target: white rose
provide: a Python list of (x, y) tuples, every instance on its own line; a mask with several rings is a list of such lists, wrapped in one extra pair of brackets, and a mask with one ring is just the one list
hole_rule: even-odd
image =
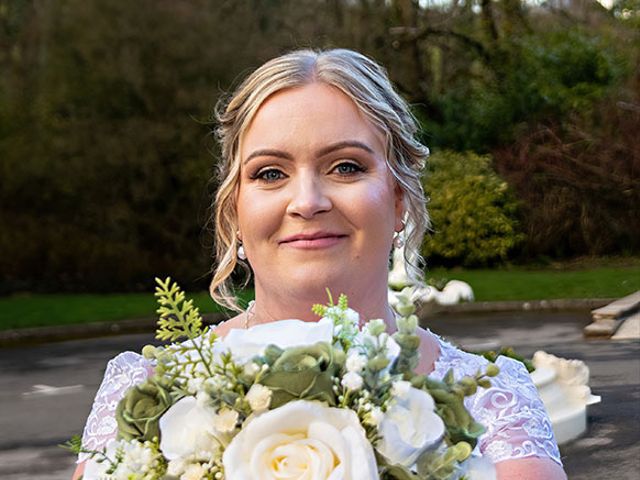
[(259, 384), (253, 384), (245, 397), (249, 404), (252, 410), (257, 413), (267, 410), (270, 404), (272, 396), (272, 392), (269, 388)]
[(195, 397), (187, 396), (178, 401), (160, 418), (159, 425), (161, 435), (160, 448), (164, 456), (169, 460), (186, 457), (202, 451), (211, 452), (217, 451), (222, 443), (226, 443), (227, 437), (213, 428), (215, 413), (214, 409), (199, 406)]
[(226, 476), (235, 480), (272, 480), (286, 478), (303, 478), (309, 480), (377, 480), (378, 476), (374, 453), (354, 412), (350, 410), (326, 407), (321, 402), (293, 401), (256, 417), (234, 438), (224, 452), (223, 461)]
[(333, 322), (328, 318), (323, 318), (317, 322), (306, 322), (299, 320), (284, 320), (257, 325), (248, 329), (232, 329), (220, 343), (220, 348), (231, 352), (235, 360), (239, 363), (244, 363), (257, 355), (261, 355), (267, 346), (272, 344), (284, 349), (291, 347), (312, 345), (321, 341), (331, 343), (333, 338)]
[(420, 454), (426, 450), (439, 444), (443, 437), (445, 429), (443, 421), (435, 412), (435, 404), (432, 398), (427, 392), (411, 387), (403, 399), (398, 399), (386, 412), (379, 426), (379, 432), (382, 437), (376, 448), (391, 464), (400, 464), (407, 467), (412, 466)]

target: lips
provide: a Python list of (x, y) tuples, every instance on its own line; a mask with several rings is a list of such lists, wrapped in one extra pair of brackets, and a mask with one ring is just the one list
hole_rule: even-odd
[(296, 248), (305, 249), (310, 249), (327, 248), (336, 245), (345, 239), (348, 235), (332, 232), (313, 232), (311, 233), (302, 233), (289, 236), (279, 241), (280, 245)]

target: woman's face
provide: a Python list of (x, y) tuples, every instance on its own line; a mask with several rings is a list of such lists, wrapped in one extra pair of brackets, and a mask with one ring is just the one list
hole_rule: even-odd
[(240, 237), (255, 277), (256, 291), (273, 292), (275, 288), (286, 295), (322, 293), (327, 286), (335, 293), (349, 293), (377, 282), (386, 284), (389, 254), (394, 231), (402, 228), (402, 194), (386, 165), (384, 136), (360, 112), (350, 98), (334, 87), (318, 83), (274, 93), (260, 108), (242, 138), (240, 143), (241, 175), (237, 199), (237, 209)]

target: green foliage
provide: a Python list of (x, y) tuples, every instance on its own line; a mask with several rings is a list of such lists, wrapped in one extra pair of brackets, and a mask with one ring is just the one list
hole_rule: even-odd
[(423, 245), (423, 255), (432, 263), (459, 263), (469, 266), (485, 265), (505, 260), (510, 252), (521, 241), (522, 236), (517, 230), (516, 213), (517, 205), (509, 191), (508, 185), (492, 170), (489, 158), (471, 153), (463, 154), (451, 152), (439, 152), (430, 158), (424, 186), (430, 201), (428, 205), (434, 233), (427, 236)]
[(193, 299), (186, 300), (185, 294), (180, 288), (176, 282), (172, 282), (168, 276), (164, 281), (156, 277), (157, 285), (155, 295), (160, 306), (157, 310), (159, 317), (156, 338), (160, 340), (172, 342), (186, 338), (191, 340), (201, 336), (204, 332), (202, 328), (202, 317), (200, 316), (199, 309), (193, 305)]
[(491, 362), (495, 362), (499, 356), (504, 356), (518, 361), (522, 363), (530, 374), (532, 372), (536, 369), (535, 368), (532, 362), (528, 359), (516, 353), (512, 347), (501, 347), (499, 351), (495, 351), (471, 352), (476, 354), (481, 355), (485, 358)]
[(560, 28), (549, 25), (544, 32), (535, 31), (502, 39), (501, 43), (488, 53), (488, 57), (461, 66), (443, 92), (435, 92), (429, 100), (429, 109), (419, 108), (419, 114), (428, 136), (425, 140), (436, 147), (485, 152), (514, 140), (528, 124), (541, 119), (561, 119), (575, 111), (588, 110), (598, 100), (610, 93), (630, 71), (627, 58), (606, 32), (599, 36), (578, 26)]
[[(633, 111), (638, 102), (633, 77), (638, 65), (638, 0), (617, 0), (611, 12), (585, 2), (570, 7), (589, 10), (576, 12), (497, 0), (472, 7), (473, 2), (452, 2), (434, 7), (427, 2), (370, 2), (303, 0), (277, 2), (192, 0), (178, 2), (74, 0), (50, 2), (0, 0), (0, 225), (0, 292), (145, 291), (156, 273), (171, 274), (190, 289), (204, 286), (210, 265), (211, 242), (201, 242), (202, 224), (206, 223), (216, 145), (209, 141), (211, 106), (249, 70), (284, 51), (302, 47), (344, 47), (357, 49), (381, 62), (404, 97), (412, 103), (425, 131), (424, 142), (433, 147), (487, 152), (515, 142), (541, 122), (555, 122), (570, 131), (575, 125), (566, 121), (577, 114), (588, 117), (583, 144), (598, 154), (607, 147), (613, 159), (632, 164), (636, 135), (610, 137), (619, 130), (616, 118), (589, 116), (596, 102), (628, 105), (626, 131), (638, 131)], [(570, 177), (547, 201), (580, 210), (585, 198), (600, 199), (593, 191), (624, 192), (623, 202), (608, 201), (602, 211), (587, 214), (593, 227), (603, 220), (620, 218), (618, 233), (608, 242), (591, 227), (578, 239), (553, 248), (576, 227), (575, 222), (553, 236), (557, 219), (542, 213), (527, 233), (550, 237), (548, 241), (536, 241), (532, 253), (566, 257), (574, 252), (613, 253), (638, 251), (637, 233), (624, 230), (633, 201), (626, 185), (633, 174), (627, 173), (620, 180), (586, 190)], [(556, 172), (536, 172), (545, 193)], [(533, 214), (540, 204), (537, 196), (520, 195)]]
[(469, 444), (465, 442), (460, 442), (448, 447), (444, 453), (427, 451), (417, 461), (418, 473), (424, 478), (431, 480), (445, 480), (451, 478), (456, 473), (460, 473), (460, 468), (458, 462), (462, 462), (470, 456), (471, 452), (471, 448)]
[(142, 384), (134, 386), (127, 391), (124, 397), (118, 404), (115, 415), (118, 427), (118, 437), (127, 440), (153, 441), (160, 438), (159, 419), (174, 403), (171, 393), (172, 385), (160, 376), (156, 376), (145, 380)]

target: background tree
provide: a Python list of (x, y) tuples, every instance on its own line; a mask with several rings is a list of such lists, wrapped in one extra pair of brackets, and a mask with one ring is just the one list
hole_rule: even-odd
[(545, 256), (560, 258), (583, 254), (638, 253), (640, 232), (637, 210), (639, 105), (637, 0), (620, 0), (610, 12), (592, 1), (535, 6), (516, 0), (459, 0), (433, 6), (417, 0), (222, 0), (143, 0), (131, 3), (125, 0), (0, 0), (0, 292), (82, 290), (107, 291), (149, 288), (154, 275), (170, 274), (189, 288), (206, 285), (212, 247), (207, 224), (216, 147), (210, 136), (213, 105), (249, 71), (279, 53), (302, 47), (345, 47), (359, 50), (382, 62), (424, 126), (424, 140), (437, 153), (446, 149), (492, 155), (494, 167), (509, 184), (519, 201), (523, 242), (509, 259)]

